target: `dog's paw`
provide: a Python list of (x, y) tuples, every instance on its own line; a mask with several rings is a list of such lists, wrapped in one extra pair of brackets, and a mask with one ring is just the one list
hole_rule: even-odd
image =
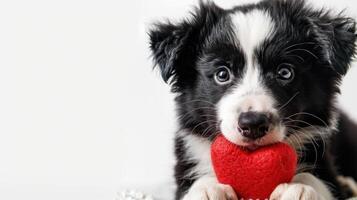
[(270, 197), (270, 200), (324, 200), (324, 198), (319, 194), (315, 191), (315, 189), (308, 185), (298, 183), (294, 183), (288, 184), (284, 183), (286, 184), (281, 184), (277, 186), (277, 187), (273, 192)]
[(183, 200), (238, 200), (238, 199), (234, 191), (231, 186), (222, 184), (220, 184), (214, 179), (216, 178), (201, 178), (195, 182), (189, 190), (187, 194), (183, 197)]

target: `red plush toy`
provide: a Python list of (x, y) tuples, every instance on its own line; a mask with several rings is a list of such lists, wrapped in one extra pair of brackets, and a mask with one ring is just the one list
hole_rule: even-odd
[(227, 184), (233, 187), (239, 198), (259, 200), (269, 199), (270, 195), (278, 184), (286, 183), (291, 181), (296, 171), (297, 159), (296, 153), (292, 147), (284, 143), (279, 143), (259, 148), (253, 151), (249, 151), (228, 141), (220, 134), (211, 145), (211, 156), (215, 172), (219, 182), (223, 184)]

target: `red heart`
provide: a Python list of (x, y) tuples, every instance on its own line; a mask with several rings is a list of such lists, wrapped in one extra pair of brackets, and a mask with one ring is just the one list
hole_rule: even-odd
[(227, 140), (220, 134), (211, 145), (211, 156), (215, 172), (219, 182), (223, 184), (231, 185), (239, 197), (245, 199), (252, 199), (257, 200), (268, 199), (270, 195), (278, 184), (287, 183), (291, 181), (296, 171), (297, 157), (295, 150), (284, 142), (262, 147), (254, 151), (245, 150)]

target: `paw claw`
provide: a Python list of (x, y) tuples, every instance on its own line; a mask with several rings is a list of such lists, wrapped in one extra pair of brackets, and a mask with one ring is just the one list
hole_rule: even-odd
[(273, 192), (270, 197), (270, 200), (322, 200), (321, 196), (310, 186), (308, 185), (295, 183), (289, 184), (284, 183), (286, 184), (280, 184)]
[(220, 184), (216, 181), (201, 180), (197, 180), (199, 181), (193, 185), (188, 192), (184, 197), (183, 200), (238, 200), (238, 198), (231, 186), (222, 184)]

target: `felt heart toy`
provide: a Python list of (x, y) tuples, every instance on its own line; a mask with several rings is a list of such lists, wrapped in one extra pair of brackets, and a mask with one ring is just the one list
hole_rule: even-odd
[(211, 147), (211, 156), (215, 173), (220, 183), (230, 185), (236, 192), (240, 199), (248, 199), (259, 200), (269, 199), (270, 195), (277, 186), (282, 183), (287, 183), (291, 181), (296, 171), (297, 159), (296, 153), (292, 147), (284, 143), (279, 143), (259, 148), (253, 151), (249, 151), (230, 142), (221, 135), (219, 135), (214, 141)]

